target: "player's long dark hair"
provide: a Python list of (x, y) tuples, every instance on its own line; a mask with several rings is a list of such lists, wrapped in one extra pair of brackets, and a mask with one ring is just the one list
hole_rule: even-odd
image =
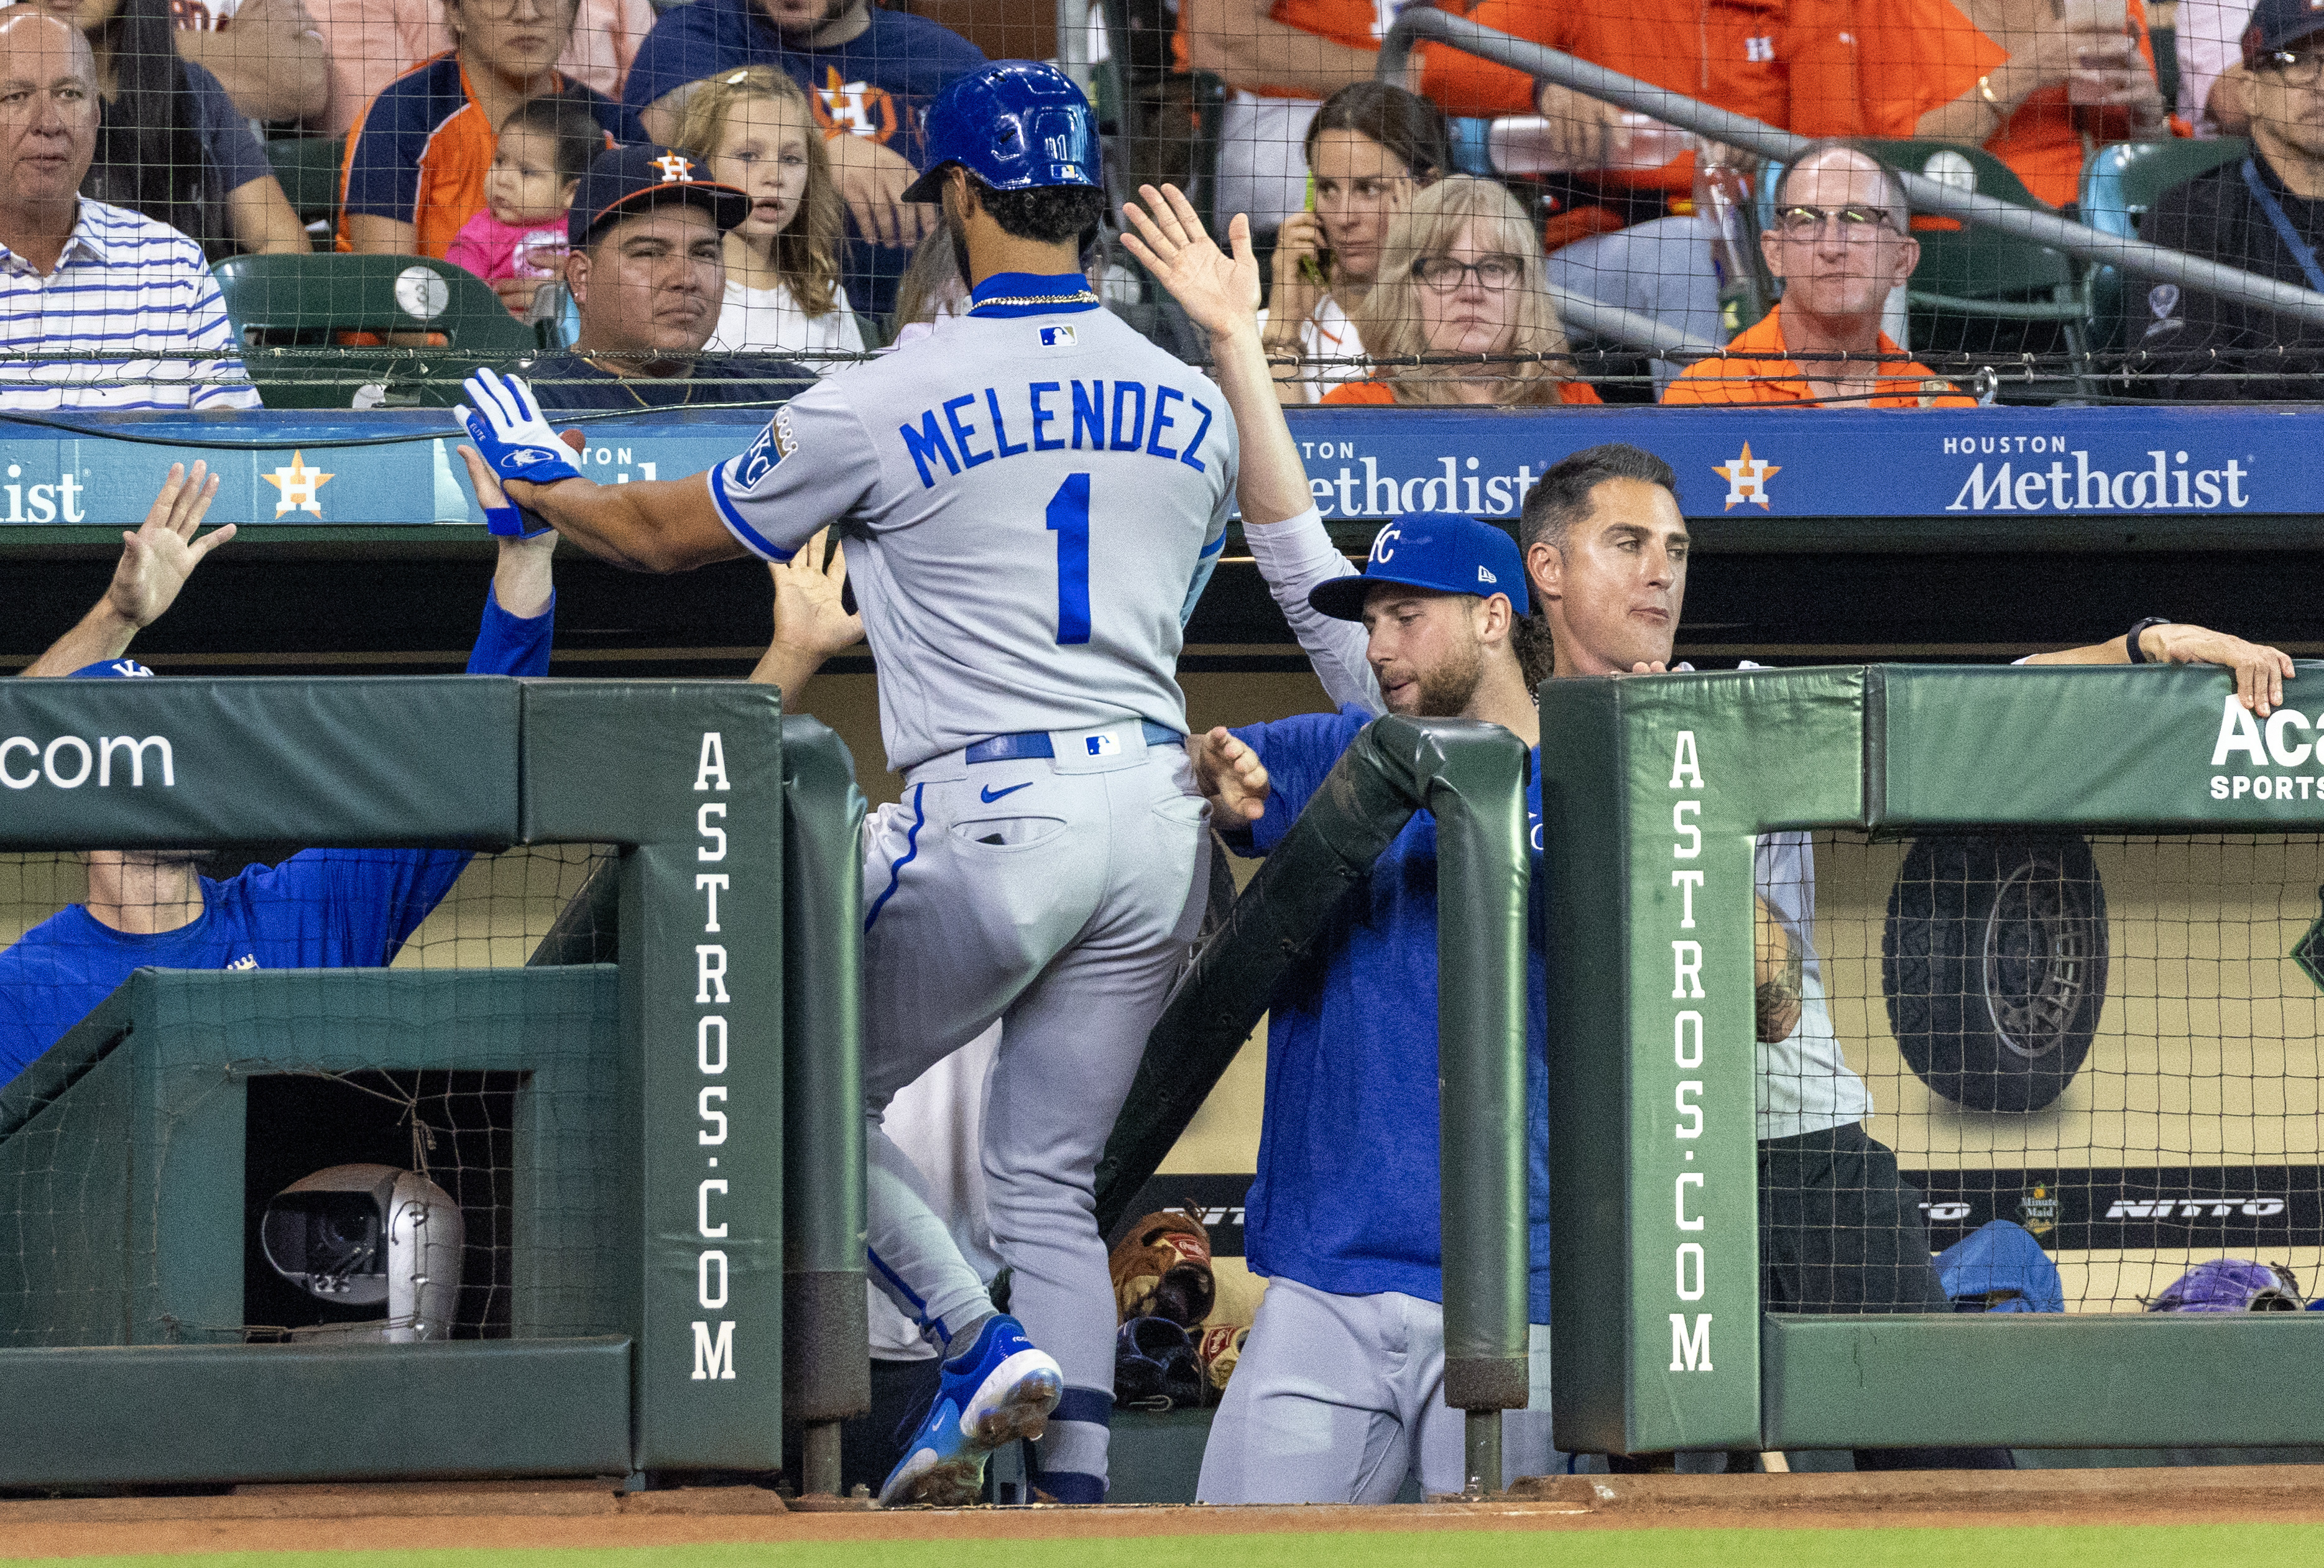
[(115, 91), (111, 102), (103, 102), (95, 155), (81, 189), (84, 196), (135, 210), (189, 235), (214, 254), (232, 252), (225, 224), (224, 200), (194, 125), (191, 95), (174, 41), (168, 0), (121, 0), (113, 16), (88, 35), (101, 69), (109, 58)]

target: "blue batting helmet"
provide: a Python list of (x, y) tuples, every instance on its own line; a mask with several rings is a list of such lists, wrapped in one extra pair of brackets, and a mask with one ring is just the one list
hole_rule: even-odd
[(928, 109), (926, 123), (927, 170), (903, 193), (904, 200), (937, 201), (944, 168), (958, 163), (990, 189), (1012, 190), (1060, 186), (1102, 187), (1099, 140), (1093, 107), (1077, 86), (1055, 66), (1030, 60), (1003, 60), (985, 65), (950, 82)]

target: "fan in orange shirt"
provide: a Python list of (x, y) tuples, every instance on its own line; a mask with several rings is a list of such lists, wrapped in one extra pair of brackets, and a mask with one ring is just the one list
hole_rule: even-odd
[(1666, 404), (1787, 403), (1903, 408), (1976, 406), (1920, 364), (1895, 359), (1904, 352), (1880, 328), (1882, 309), (1893, 289), (1903, 286), (1919, 259), (1919, 244), (1909, 235), (1909, 211), (1897, 177), (1866, 153), (1842, 143), (1828, 141), (1804, 151), (1775, 192), (1775, 224), (1761, 241), (1771, 269), (1786, 285), (1783, 303), (1730, 343), (1726, 358), (1700, 360), (1667, 387), (1661, 401)]
[[(1896, 138), (1942, 134), (1932, 116), (1980, 97), (1979, 78), (2005, 67), (2009, 51), (1981, 33), (1947, 0), (1443, 0), (1445, 10), (1802, 136)], [(1626, 131), (1622, 110), (1450, 48), (1423, 45), (1416, 52), (1423, 92), (1454, 115), (1544, 115), (1567, 143), (1575, 169), (1602, 167), (1600, 152)], [(1692, 153), (1652, 170), (1600, 172), (1600, 184), (1683, 195), (1692, 189)]]
[(1474, 366), (1389, 364), (1373, 380), (1338, 386), (1323, 398), (1325, 404), (1512, 405), (1599, 402), (1598, 393), (1584, 382), (1557, 380), (1568, 346), (1545, 290), (1545, 273), (1538, 240), (1520, 205), (1500, 185), (1470, 177), (1452, 175), (1421, 191), (1391, 222), (1379, 277), (1356, 314), (1359, 335), (1375, 360), (1398, 361), (1426, 355), (1509, 355), (1508, 362)]
[(1380, 39), (1396, 14), (1394, 0), (1180, 0), (1173, 48), (1178, 69), (1216, 74), (1231, 89), (1221, 114), (1215, 201), (1222, 223), (1237, 211), (1250, 216), (1255, 233), (1269, 233), (1303, 207), (1306, 170), (1300, 155), (1306, 132), (1320, 101), (1351, 83), (1374, 78)]

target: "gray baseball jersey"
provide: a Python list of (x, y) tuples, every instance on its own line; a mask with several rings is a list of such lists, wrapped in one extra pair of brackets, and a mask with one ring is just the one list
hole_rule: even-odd
[(876, 361), (829, 376), (791, 401), (746, 451), (708, 475), (720, 515), (743, 546), (765, 558), (785, 559), (822, 525), (836, 521), (851, 545), (849, 566), (879, 670), (883, 735), (890, 767), (898, 771), (997, 733), (1085, 729), (1130, 715), (1184, 733), (1184, 702), (1174, 675), (1185, 614), (1220, 546), (1233, 495), (1237, 432), (1214, 384), (1100, 308), (1024, 315), (971, 315)]

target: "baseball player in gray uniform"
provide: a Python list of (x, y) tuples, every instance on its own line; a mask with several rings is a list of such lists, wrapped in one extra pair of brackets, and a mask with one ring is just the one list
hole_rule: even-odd
[[(1184, 743), (1186, 719), (1174, 672), (1185, 621), (1221, 543), (1235, 486), (1236, 427), (1216, 386), (1107, 313), (1078, 269), (1078, 242), (1103, 210), (1095, 121), (1084, 96), (1053, 67), (1009, 60), (957, 78), (928, 112), (929, 167), (906, 198), (942, 201), (964, 246), (972, 307), (944, 332), (825, 379), (791, 401), (738, 457), (685, 481), (597, 487), (578, 476), (520, 381), (472, 377), (474, 467), (499, 475), (516, 501), (594, 553), (649, 570), (678, 570), (746, 552), (781, 560), (829, 521), (843, 538), (880, 678), (883, 741), (907, 792), (865, 835), (866, 1098), (871, 1124), (869, 1262), (877, 1282), (947, 1358), (934, 1409), (881, 1493), (883, 1501), (972, 1501), (993, 1447), (1037, 1434), (1035, 1487), (1062, 1502), (1103, 1500), (1115, 1309), (1093, 1199), (1093, 1169), (1167, 991), (1199, 924), (1209, 838)], [(999, 1019), (1005, 1025), (990, 1086), (982, 1148), (992, 1241), (1013, 1272), (1012, 1317), (1001, 1315), (880, 1122), (892, 1094)]]

